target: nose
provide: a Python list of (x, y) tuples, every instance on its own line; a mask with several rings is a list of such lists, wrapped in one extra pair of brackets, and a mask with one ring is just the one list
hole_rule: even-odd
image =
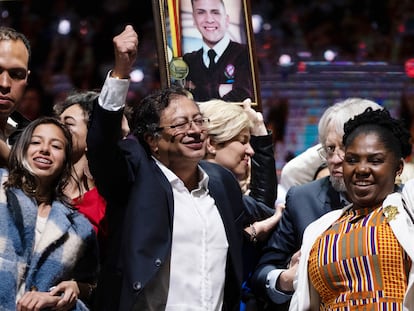
[(50, 154), (50, 145), (46, 144), (47, 143), (42, 143), (40, 146), (40, 152), (43, 154)]
[(328, 160), (329, 161), (332, 163), (337, 164), (341, 164), (343, 162), (344, 158), (344, 154), (339, 151), (334, 153), (333, 154)]
[(357, 176), (366, 176), (370, 174), (370, 170), (368, 166), (366, 164), (362, 163), (358, 165), (357, 165), (355, 169), (355, 172)]
[(11, 85), (11, 79), (7, 71), (5, 70), (4, 70), (0, 72), (0, 87), (3, 89), (9, 89)]
[(201, 132), (203, 127), (202, 125), (198, 125), (192, 120), (190, 120), (189, 123), (189, 127), (188, 131), (199, 132)]
[(206, 21), (210, 23), (213, 23), (215, 20), (213, 16), (214, 15), (208, 12), (206, 15)]
[(253, 148), (252, 147), (250, 143), (247, 143), (246, 146), (246, 154), (250, 156), (251, 157), (253, 157), (255, 153)]

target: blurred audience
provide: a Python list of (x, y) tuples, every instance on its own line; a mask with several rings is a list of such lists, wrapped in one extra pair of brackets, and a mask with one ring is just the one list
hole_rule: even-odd
[(29, 121), (32, 121), (41, 116), (52, 116), (52, 97), (47, 94), (44, 89), (41, 83), (39, 78), (34, 75), (36, 74), (30, 73), (28, 80), (28, 84), (19, 105), (18, 104), (17, 110), (21, 115)]
[[(96, 0), (89, 1), (87, 5), (78, 1), (61, 0), (57, 1), (46, 0), (41, 3), (50, 9), (44, 10), (37, 1), (5, 1), (2, 5), (1, 25), (11, 26), (24, 33), (33, 44), (33, 70), (42, 78), (45, 89), (53, 88), (53, 76), (64, 78), (67, 87), (73, 86), (84, 90), (99, 88), (104, 80), (106, 71), (111, 65), (111, 47), (104, 39), (111, 37), (127, 23), (135, 22), (135, 26), (139, 33), (147, 34), (141, 38), (141, 61), (146, 75), (156, 75), (156, 53), (155, 28), (151, 2), (126, 0), (117, 5), (104, 3)], [(315, 1), (310, 5), (305, 1), (285, 1), (271, 2), (264, 0), (252, 1), (252, 13), (261, 16), (262, 22), (255, 33), (256, 49), (260, 66), (260, 73), (265, 74), (277, 65), (277, 56), (286, 50), (307, 51), (315, 57), (322, 58), (323, 52), (328, 48), (337, 50), (339, 60), (360, 62), (365, 61), (384, 61), (401, 64), (412, 54), (412, 46), (409, 42), (413, 35), (414, 5), (409, 1), (361, 2), (363, 3)], [(153, 81), (154, 77), (147, 77), (145, 81)], [(143, 62), (144, 58), (152, 61)]]

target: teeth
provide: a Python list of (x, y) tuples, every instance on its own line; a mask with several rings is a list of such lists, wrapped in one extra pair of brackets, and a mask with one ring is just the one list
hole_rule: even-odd
[(370, 183), (365, 181), (361, 181), (354, 183), (359, 186), (365, 186), (370, 185)]
[(43, 158), (36, 158), (35, 161), (47, 164), (51, 164), (51, 161)]

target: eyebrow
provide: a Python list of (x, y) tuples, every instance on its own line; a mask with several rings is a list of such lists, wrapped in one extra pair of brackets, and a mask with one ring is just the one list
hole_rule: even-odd
[[(49, 139), (54, 142), (56, 142), (54, 141), (61, 142), (62, 144), (66, 144), (65, 141), (58, 138), (51, 138), (53, 139)], [(32, 139), (35, 138), (42, 139), (40, 140), (45, 140), (45, 137), (40, 135), (32, 135)]]
[(200, 113), (202, 112), (199, 112), (195, 114), (190, 117), (186, 116), (177, 116), (171, 120), (173, 122), (179, 120), (193, 120), (193, 119), (198, 117), (202, 117), (204, 116)]
[(76, 121), (76, 119), (74, 117), (70, 116), (66, 116), (62, 119), (65, 121), (69, 119)]

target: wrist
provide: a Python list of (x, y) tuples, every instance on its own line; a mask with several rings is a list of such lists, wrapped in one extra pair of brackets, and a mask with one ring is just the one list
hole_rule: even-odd
[(130, 78), (129, 74), (127, 75), (122, 74), (117, 72), (114, 70), (113, 69), (110, 73), (110, 77), (112, 78), (119, 79), (124, 79), (126, 80)]
[(294, 291), (293, 286), (293, 279), (290, 278), (290, 274), (289, 274), (286, 269), (285, 271), (281, 272), (277, 280), (276, 285), (276, 289), (283, 292), (288, 293)]
[(255, 227), (254, 224), (250, 224), (250, 241), (255, 244), (256, 242), (257, 244), (257, 232)]

